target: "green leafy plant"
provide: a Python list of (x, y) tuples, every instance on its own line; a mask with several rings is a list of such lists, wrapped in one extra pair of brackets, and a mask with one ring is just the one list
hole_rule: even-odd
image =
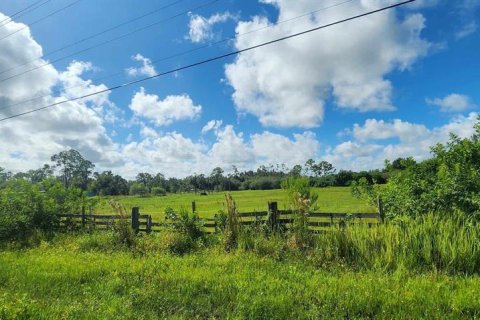
[(112, 226), (114, 238), (113, 239), (114, 245), (129, 247), (134, 247), (136, 243), (136, 236), (131, 226), (131, 223), (129, 219), (129, 216), (124, 206), (116, 201), (112, 200), (108, 200), (110, 205), (116, 214), (120, 216), (120, 219), (115, 219)]
[(282, 183), (282, 188), (287, 192), (287, 198), (290, 208), (293, 212), (293, 227), (292, 229), (293, 233), (288, 242), (290, 247), (304, 250), (310, 246), (312, 242), (312, 235), (308, 228), (308, 220), (309, 212), (317, 208), (318, 194), (314, 193), (311, 187), (310, 187), (308, 178), (300, 177), (290, 177)]
[(168, 242), (167, 246), (172, 253), (179, 254), (184, 254), (191, 251), (196, 248), (203, 245), (205, 241), (204, 223), (197, 213), (191, 213), (185, 209), (181, 209), (178, 213), (171, 208), (165, 208), (165, 218), (171, 230), (165, 235), (164, 240)]
[(225, 250), (229, 251), (237, 248), (238, 244), (240, 229), (240, 225), (238, 211), (235, 202), (232, 197), (229, 193), (225, 195), (227, 216), (226, 222), (226, 227), (224, 231), (224, 246)]

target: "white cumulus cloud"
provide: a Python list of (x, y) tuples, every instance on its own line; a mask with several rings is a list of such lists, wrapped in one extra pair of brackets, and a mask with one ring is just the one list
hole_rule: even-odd
[(136, 92), (132, 99), (129, 108), (138, 116), (144, 117), (153, 121), (159, 126), (163, 126), (171, 124), (174, 122), (184, 120), (192, 120), (197, 118), (201, 114), (202, 108), (200, 105), (195, 105), (191, 98), (187, 95), (170, 95), (162, 100), (156, 95), (146, 93), (144, 88), (142, 87), (139, 92)]
[[(318, 31), (314, 33), (241, 54), (234, 63), (226, 65), (225, 70), (227, 81), (234, 88), (233, 99), (239, 112), (254, 114), (264, 126), (316, 128), (323, 121), (325, 104), (330, 95), (338, 107), (362, 112), (373, 111), (389, 111), (395, 109), (391, 100), (393, 84), (385, 77), (395, 70), (405, 70), (411, 67), (415, 61), (427, 54), (430, 44), (420, 36), (425, 26), (425, 18), (419, 13), (409, 13), (403, 18), (399, 18), (393, 10)], [(240, 49), (339, 20), (380, 7), (379, 2), (363, 0), (336, 7), (311, 15), (310, 18), (271, 27), (265, 31), (252, 33), (247, 37), (238, 37), (234, 45)], [(304, 14), (312, 10), (312, 1), (269, 0), (264, 2), (276, 5), (279, 10), (278, 22)], [(236, 28), (236, 34), (242, 34), (267, 27), (273, 23), (264, 17), (256, 16), (252, 20), (239, 22)], [(332, 5), (334, 1), (327, 0), (321, 2), (324, 7)]]
[(131, 76), (145, 75), (146, 76), (153, 76), (157, 74), (157, 72), (155, 69), (154, 65), (152, 64), (151, 60), (138, 53), (134, 56), (131, 58), (135, 61), (141, 62), (143, 66), (137, 68), (133, 67), (126, 69), (127, 74)]
[(216, 131), (222, 126), (223, 122), (222, 120), (209, 120), (206, 125), (202, 128), (201, 133), (204, 134), (208, 133), (210, 131)]
[(465, 95), (453, 93), (443, 98), (433, 98), (435, 99), (427, 98), (426, 101), (427, 103), (433, 105), (438, 106), (442, 112), (461, 112), (471, 108), (475, 107), (475, 103), (473, 102), (471, 98)]
[[(407, 157), (412, 156), (418, 160), (423, 160), (431, 156), (431, 147), (438, 143), (444, 143), (448, 141), (450, 132), (462, 138), (470, 137), (474, 132), (474, 126), (479, 115), (473, 112), (466, 116), (458, 116), (453, 118), (446, 124), (442, 126), (430, 129), (423, 125), (411, 123), (397, 119), (389, 122), (381, 120), (371, 119), (367, 120), (363, 125), (356, 124), (351, 131), (353, 136), (353, 140), (346, 141), (328, 150), (325, 158), (332, 162), (337, 168), (359, 170), (380, 168), (383, 167), (384, 159), (393, 160), (399, 157)], [(381, 144), (385, 139), (396, 139), (397, 141)]]
[(198, 43), (210, 40), (214, 38), (213, 26), (216, 24), (225, 22), (231, 19), (236, 19), (236, 17), (228, 12), (223, 13), (218, 13), (206, 18), (200, 15), (194, 14), (190, 14), (189, 29), (189, 33), (187, 38), (192, 42)]

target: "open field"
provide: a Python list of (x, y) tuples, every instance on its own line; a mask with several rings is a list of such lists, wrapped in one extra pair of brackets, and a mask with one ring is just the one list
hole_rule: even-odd
[[(112, 198), (124, 205), (128, 211), (133, 207), (140, 207), (141, 213), (150, 214), (154, 219), (162, 217), (165, 208), (169, 207), (176, 209), (185, 208), (191, 211), (191, 202), (195, 200), (198, 213), (203, 217), (211, 217), (220, 210), (224, 209), (225, 196), (224, 192), (209, 193), (206, 197), (191, 193), (185, 194), (170, 194), (166, 196), (146, 197), (121, 196), (117, 197), (109, 197), (101, 198), (96, 210), (97, 213), (105, 214), (112, 213), (112, 210), (108, 203), (108, 199)], [(330, 188), (316, 188), (315, 191), (319, 193), (318, 211), (324, 212), (347, 213), (367, 213), (377, 212), (376, 208), (368, 206), (364, 201), (355, 198), (351, 195), (350, 188), (338, 187)], [(232, 196), (237, 203), (237, 207), (240, 212), (267, 211), (267, 201), (278, 201), (278, 209), (285, 209), (286, 204), (285, 193), (283, 190), (259, 190), (253, 191), (249, 190), (247, 191), (235, 191), (231, 192)]]
[(383, 319), (470, 319), (480, 316), (480, 278), (476, 276), (466, 277), (427, 272), (419, 274), (401, 270), (391, 273), (379, 271), (354, 271), (340, 267), (327, 269), (315, 267), (303, 259), (279, 260), (244, 252), (227, 253), (214, 249), (206, 249), (183, 256), (175, 256), (162, 252), (139, 255), (127, 250), (106, 250), (95, 248), (95, 239), (82, 236), (70, 236), (60, 243), (45, 244), (33, 249), (18, 251), (0, 251), (0, 319), (134, 319), (346, 319), (370, 318)]

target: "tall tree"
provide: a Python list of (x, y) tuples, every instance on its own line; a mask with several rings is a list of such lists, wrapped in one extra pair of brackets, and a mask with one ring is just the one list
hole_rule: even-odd
[(153, 179), (152, 175), (149, 173), (139, 173), (136, 177), (136, 182), (142, 184), (147, 188), (148, 192), (152, 191), (151, 190)]
[(67, 188), (74, 186), (78, 187), (84, 190), (87, 188), (89, 179), (92, 174), (93, 170), (95, 166), (91, 161), (87, 160), (77, 151), (73, 149), (69, 149), (71, 150), (61, 152), (52, 156), (51, 159), (55, 164), (54, 166), (59, 170), (61, 179), (66, 189)]
[(53, 170), (50, 165), (46, 164), (43, 164), (45, 165), (41, 168), (33, 170), (29, 170), (26, 174), (26, 178), (27, 178), (33, 183), (38, 183), (52, 176), (53, 174)]

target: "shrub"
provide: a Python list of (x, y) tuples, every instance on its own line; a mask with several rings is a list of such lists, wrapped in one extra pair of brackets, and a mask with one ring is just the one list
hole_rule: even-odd
[(129, 194), (132, 195), (140, 196), (144, 196), (148, 194), (148, 189), (144, 184), (138, 183), (134, 183), (130, 186), (129, 190)]
[(185, 209), (180, 210), (177, 214), (172, 208), (166, 208), (165, 211), (166, 220), (170, 222), (171, 231), (166, 239), (168, 243), (167, 247), (170, 252), (178, 254), (183, 254), (191, 251), (204, 242), (205, 238), (205, 234), (203, 228), (203, 222), (199, 217), (197, 213), (191, 213)]
[(153, 187), (151, 191), (152, 196), (153, 195), (162, 196), (166, 196), (166, 194), (167, 194), (165, 189), (160, 187)]
[(398, 170), (393, 170), (394, 166), (387, 163), (387, 167), (390, 171), (390, 176), (388, 184), (379, 190), (384, 203), (384, 209), (387, 216), (392, 217), (404, 214), (414, 217), (428, 214), (432, 212), (448, 216), (451, 212), (460, 211), (472, 217), (480, 212), (480, 181), (479, 177), (480, 167), (480, 117), (475, 127), (475, 134), (470, 138), (461, 139), (455, 135), (451, 135), (449, 142), (445, 144), (439, 144), (432, 148), (433, 158), (416, 164), (413, 160), (403, 162)]
[(315, 209), (318, 198), (318, 194), (314, 193), (310, 186), (308, 178), (300, 177), (290, 177), (282, 183), (282, 188), (286, 190), (290, 208), (293, 210), (293, 227), (292, 229), (293, 233), (288, 243), (290, 247), (304, 250), (311, 245), (312, 239), (312, 235), (308, 228), (308, 219), (309, 211)]
[(39, 186), (22, 179), (10, 180), (0, 192), (0, 242), (9, 241), (26, 241), (31, 237), (39, 230), (45, 233), (50, 233), (54, 231), (58, 220), (56, 213), (63, 213), (57, 210), (62, 209), (62, 204), (58, 204), (58, 199), (53, 198), (40, 190)]
[(119, 246), (131, 247), (135, 246), (136, 240), (135, 234), (131, 226), (130, 220), (128, 218), (129, 216), (126, 211), (125, 207), (121, 204), (113, 200), (110, 200), (109, 203), (114, 211), (122, 218), (116, 219), (113, 225), (113, 241), (114, 245)]

